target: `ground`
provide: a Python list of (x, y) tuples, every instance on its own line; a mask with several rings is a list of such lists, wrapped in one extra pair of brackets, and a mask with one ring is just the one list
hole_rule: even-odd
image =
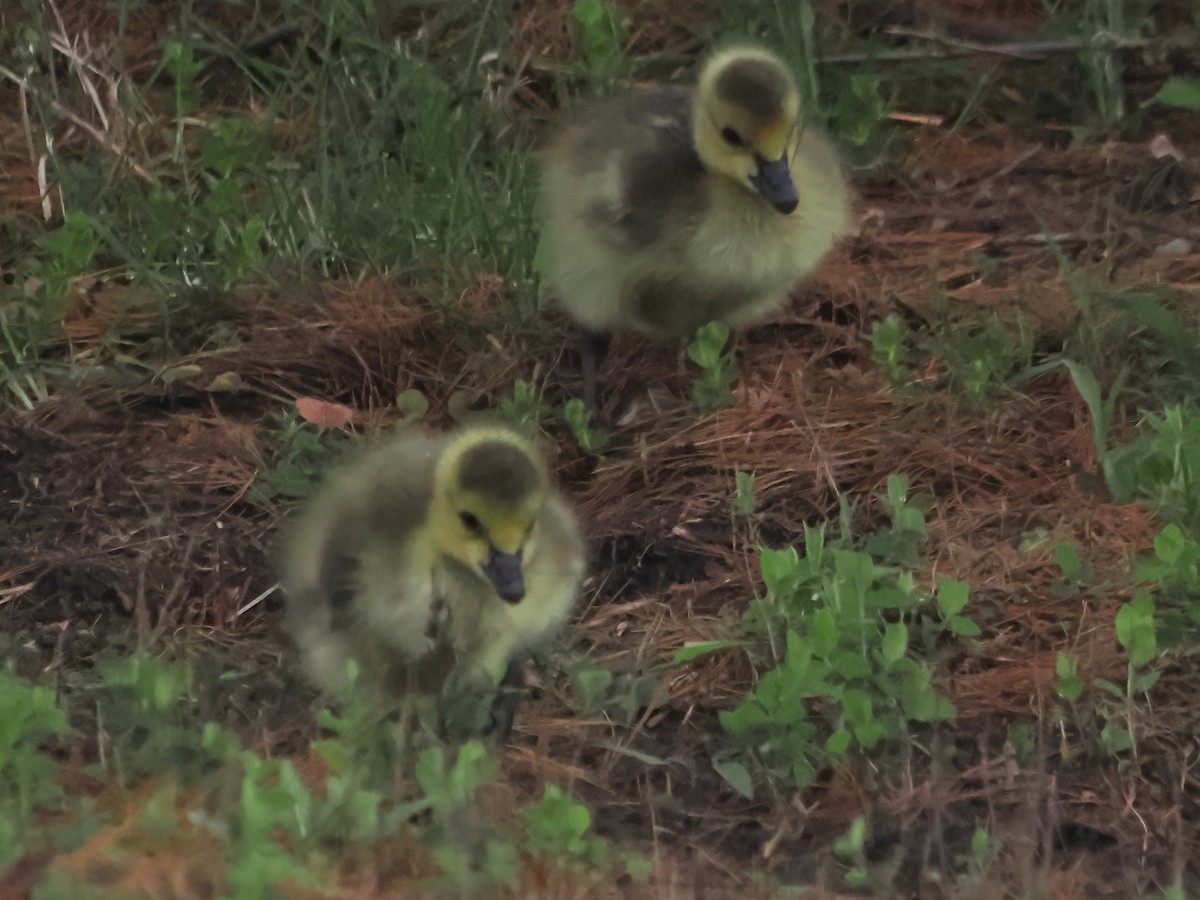
[[(833, 841), (864, 816), (869, 896), (1134, 897), (1196, 882), (1200, 792), (1193, 761), (1200, 679), (1194, 642), (1182, 641), (1157, 657), (1158, 682), (1135, 706), (1135, 753), (1103, 750), (1100, 706), (1060, 696), (1059, 652), (1070, 654), (1084, 683), (1126, 681), (1128, 658), (1113, 625), (1135, 593), (1130, 574), (1165, 524), (1148, 505), (1116, 501), (1104, 482), (1102, 452), (1136, 433), (1139, 413), (1188, 398), (1189, 385), (1147, 358), (1146, 327), (1088, 302), (1153, 293), (1181, 310), (1200, 284), (1200, 115), (1145, 102), (1170, 75), (1196, 71), (1195, 21), (1159, 8), (1145, 44), (1119, 56), (1126, 116), (1105, 124), (1071, 107), (1089, 105), (1076, 56), (1055, 48), (1030, 58), (973, 53), (978, 44), (1048, 41), (1041, 5), (942, 3), (916, 16), (905, 4), (864, 4), (853, 17), (838, 3), (813, 4), (823, 25), (942, 65), (941, 51), (965, 52), (959, 75), (991, 84), (974, 115), (954, 92), (898, 88), (869, 146), (846, 150), (855, 165), (857, 227), (778, 316), (739, 335), (733, 405), (698, 416), (688, 400), (697, 371), (681, 349), (619, 335), (600, 375), (611, 442), (601, 455), (586, 454), (558, 417), (542, 420), (558, 479), (585, 524), (590, 574), (562, 652), (537, 668), (494, 787), (496, 808), (509, 810), (557, 784), (588, 807), (595, 833), (652, 858), (650, 879), (571, 880), (527, 867), (510, 892), (518, 896), (766, 896), (791, 888), (813, 898), (849, 894)], [(142, 649), (195, 664), (195, 716), (227, 727), (263, 757), (291, 759), (312, 778), (319, 698), (299, 682), (277, 628), (286, 599), (275, 588), (277, 539), (310, 457), (283, 458), (305, 439), (314, 459), (400, 417), (394, 397), (419, 390), (429, 407), (418, 427), (443, 428), (475, 411), (502, 407), (518, 378), (534, 385), (543, 412), (581, 394), (571, 325), (551, 306), (517, 317), (521, 281), (495, 271), (428, 273), (394, 260), (341, 272), (262, 259), (205, 308), (171, 312), (172, 340), (153, 284), (116, 267), (71, 278), (72, 301), (43, 353), (61, 363), (27, 405), (10, 391), (0, 416), (0, 619), (8, 668), (67, 697), (73, 733), (52, 743), (67, 793), (110, 811), (110, 822), (70, 852), (31, 849), (0, 880), (3, 896), (27, 896), (54, 871), (135, 896), (219, 896), (220, 842), (196, 827), (149, 851), (129, 834), (164, 775), (119, 787), (95, 775), (106, 726), (82, 700), (100, 660)], [(931, 588), (947, 577), (968, 581), (978, 637), (940, 646), (934, 685), (958, 710), (954, 721), (917, 727), (903, 764), (850, 755), (802, 790), (760, 786), (750, 801), (718, 775), (711, 762), (725, 739), (717, 713), (738, 706), (761, 673), (753, 656), (736, 647), (672, 665), (685, 643), (728, 637), (732, 624), (765, 589), (756, 548), (802, 545), (806, 526), (837, 525), (848, 508), (856, 535), (888, 524), (883, 495), (896, 472), (923, 501), (927, 533), (913, 577)], [(145, 5), (120, 31), (100, 5), (64, 4), (46, 31), (109, 46), (121, 37), (128, 80), (149, 85), (170, 32), (248, 35), (256, 25), (234, 10), (181, 24), (167, 5)], [(538, 127), (561, 100), (554, 81), (580, 52), (563, 2), (524, 0), (511, 8), (512, 58), (527, 67), (506, 112)], [(27, 94), (13, 72), (0, 86), (0, 203), (9, 236), (56, 229), (63, 210), (57, 196), (44, 223)], [(434, 869), (404, 833), (368, 852), (348, 852), (320, 896), (404, 896)], [(631, 4), (625, 53), (689, 61), (699, 49), (705, 15), (684, 4)], [(1087, 359), (1110, 389), (1123, 358), (1134, 375), (1097, 453), (1095, 408), (1065, 367), (1041, 365), (1064, 356)], [(81, 92), (62, 90), (55, 151), (87, 144), (125, 174)], [(613, 672), (638, 700), (584, 710), (569, 672), (583, 660)], [(380, 27), (413, 44), (464, 26), (447, 12), (398, 4)], [(900, 384), (881, 362), (873, 331), (893, 313), (913, 339)], [(294, 411), (304, 397), (349, 407), (353, 423), (320, 435)], [(255, 92), (207, 86), (197, 117), (256, 106)], [(972, 833), (982, 827), (998, 844), (973, 884), (966, 874)], [(1087, 577), (1068, 584), (1057, 546), (1074, 546)], [(755, 511), (737, 511), (738, 472), (754, 474)], [(26, 272), (5, 249), (0, 257), (10, 289)], [(1019, 754), (1011, 735), (1024, 725), (1032, 748)], [(311, 123), (280, 123), (285, 144)], [(299, 46), (322, 49), (320, 36), (304, 32)], [(221, 788), (187, 785), (193, 799)], [(885, 60), (871, 71), (901, 79)]]

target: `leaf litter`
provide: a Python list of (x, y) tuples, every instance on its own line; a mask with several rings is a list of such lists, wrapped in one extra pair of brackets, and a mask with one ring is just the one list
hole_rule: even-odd
[[(1126, 659), (1111, 634), (1132, 557), (1149, 549), (1158, 526), (1141, 508), (1109, 502), (1085, 477), (1097, 468), (1088, 411), (1063, 373), (1044, 376), (982, 413), (944, 393), (914, 399), (889, 387), (872, 360), (869, 327), (893, 309), (930, 322), (950, 304), (963, 319), (994, 314), (1046, 334), (1067, 331), (1079, 310), (1052, 244), (1110, 289), (1154, 285), (1193, 291), (1200, 280), (1195, 227), (1196, 152), (1153, 156), (1145, 142), (1063, 148), (1008, 136), (996, 125), (968, 131), (915, 123), (903, 175), (862, 186), (860, 228), (775, 320), (741, 335), (735, 406), (696, 422), (681, 414), (692, 375), (680, 353), (620, 335), (602, 374), (618, 447), (598, 463), (585, 458), (556, 425), (558, 474), (584, 519), (593, 553), (589, 581), (570, 642), (613, 672), (659, 672), (651, 703), (628, 725), (572, 713), (558, 684), (544, 683), (522, 710), (504, 771), (514, 794), (534, 793), (543, 779), (570, 786), (588, 805), (599, 833), (655, 849), (653, 881), (622, 896), (752, 896), (747, 865), (835, 896), (829, 838), (866, 813), (880, 853), (898, 859), (897, 892), (913, 886), (954, 832), (987, 820), (1010, 849), (999, 868), (1017, 883), (1047, 885), (1051, 897), (1127, 896), (1139, 878), (1169, 879), (1181, 860), (1197, 859), (1198, 787), (1184, 762), (1197, 722), (1197, 682), (1184, 659), (1168, 657), (1140, 741), (1155, 763), (1132, 778), (1108, 760), (1077, 755), (1073, 725), (1053, 719), (1056, 652), (1068, 649), (1084, 677), (1121, 681)], [(251, 745), (271, 753), (301, 755), (316, 701), (278, 676), (277, 597), (240, 617), (235, 612), (274, 582), (276, 519), (246, 497), (263, 465), (269, 417), (289, 402), (315, 424), (368, 431), (399, 418), (394, 398), (413, 389), (430, 399), (423, 425), (448, 426), (454, 396), (473, 408), (495, 408), (517, 378), (536, 379), (552, 402), (580, 393), (568, 326), (555, 313), (531, 327), (511, 323), (502, 279), (493, 275), (465, 288), (456, 309), (436, 310), (421, 288), (384, 277), (336, 280), (291, 291), (244, 284), (234, 341), (170, 361), (195, 376), (62, 392), (32, 414), (0, 422), (0, 494), (8, 511), (0, 537), (0, 622), (27, 641), (13, 656), (19, 672), (85, 667), (104, 648), (164, 639), (213, 646), (254, 690), (219, 716)], [(680, 646), (716, 637), (763, 587), (752, 558), (757, 541), (777, 547), (801, 542), (804, 526), (836, 521), (843, 501), (854, 502), (862, 529), (884, 522), (876, 497), (896, 471), (933, 497), (921, 582), (952, 576), (971, 583), (979, 644), (943, 669), (938, 686), (960, 710), (955, 728), (932, 736), (955, 766), (915, 765), (900, 783), (875, 782), (868, 771), (835, 770), (788, 807), (747, 801), (722, 781), (709, 762), (718, 713), (743, 697), (754, 675), (744, 655), (730, 649), (672, 669), (666, 665)], [(205, 878), (213, 842), (197, 829), (141, 848), (129, 825), (163, 784), (154, 782), (128, 796), (104, 795), (116, 814), (82, 849), (43, 861), (99, 883), (158, 896), (211, 897), (220, 889)], [(344, 864), (340, 896), (385, 896), (430, 870), (412, 846)], [(123, 299), (110, 282), (88, 292), (63, 332), (77, 351), (99, 346)], [(1084, 598), (1056, 593), (1055, 542), (1077, 546), (1101, 589)], [(530, 47), (565, 39), (555, 4), (521, 3)], [(4, 169), (2, 203), (29, 215), (41, 206), (18, 169)], [(756, 474), (755, 533), (732, 510), (737, 472)], [(1039, 763), (1018, 763), (1009, 732), (1030, 726)], [(135, 328), (152, 329), (153, 305), (135, 303)], [(552, 887), (530, 870), (530, 892)], [(1004, 261), (998, 272), (985, 271), (984, 255)], [(637, 30), (636, 41), (671, 41)], [(218, 377), (232, 389), (205, 390)], [(979, 896), (1008, 896), (998, 885)]]

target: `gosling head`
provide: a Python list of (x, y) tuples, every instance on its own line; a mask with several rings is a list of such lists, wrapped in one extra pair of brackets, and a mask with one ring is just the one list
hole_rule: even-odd
[(740, 47), (716, 53), (702, 68), (694, 95), (693, 138), (698, 156), (708, 170), (727, 176), (763, 198), (782, 214), (791, 214), (799, 203), (789, 164), (801, 130), (800, 96), (791, 72), (779, 58), (764, 49)]
[(549, 479), (544, 464), (531, 446), (515, 434), (502, 429), (481, 429), (466, 432), (447, 449), (435, 472), (431, 519), (439, 550), (491, 584), (500, 598), (511, 605), (520, 602), (526, 594), (523, 564), (536, 540), (537, 517), (549, 495)]

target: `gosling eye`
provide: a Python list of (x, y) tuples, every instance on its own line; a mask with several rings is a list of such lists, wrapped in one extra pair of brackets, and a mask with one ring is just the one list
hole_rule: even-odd
[(741, 147), (745, 146), (745, 142), (739, 133), (731, 127), (726, 127), (721, 130), (721, 137), (730, 145), (734, 147)]
[(484, 536), (484, 529), (482, 524), (478, 518), (472, 513), (468, 511), (462, 511), (459, 515), (460, 520), (466, 530), (476, 536)]

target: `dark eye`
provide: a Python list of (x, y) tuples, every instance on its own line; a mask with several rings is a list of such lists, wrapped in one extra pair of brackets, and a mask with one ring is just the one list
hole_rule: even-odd
[(740, 147), (744, 146), (744, 142), (741, 136), (737, 131), (730, 127), (726, 127), (721, 130), (721, 135), (726, 142), (732, 146), (736, 147)]
[(460, 520), (464, 527), (470, 532), (477, 535), (481, 535), (484, 530), (481, 522), (475, 515), (466, 511), (462, 511), (459, 515)]

